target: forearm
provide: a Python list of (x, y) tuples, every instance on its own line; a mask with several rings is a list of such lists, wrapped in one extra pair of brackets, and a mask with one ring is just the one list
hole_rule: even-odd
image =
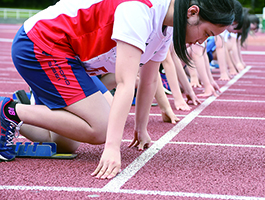
[[(190, 85), (189, 81), (185, 72), (181, 63), (180, 59), (179, 59), (174, 51), (172, 51), (171, 54), (176, 70), (176, 71), (178, 78), (178, 79), (182, 86), (185, 92), (189, 94), (189, 93), (193, 91), (192, 87)], [(187, 67), (189, 67), (188, 65)]]
[(210, 69), (209, 60), (207, 55), (205, 51), (204, 53), (203, 57), (204, 55), (205, 66), (207, 74), (208, 77), (211, 83), (215, 81), (214, 80)]
[(134, 93), (134, 83), (129, 86), (125, 84), (118, 84), (116, 90), (114, 98), (112, 104), (110, 112), (108, 125), (106, 142), (106, 146), (118, 147), (119, 148), (120, 146), (127, 117), (130, 109)]
[(117, 51), (116, 68), (115, 79), (116, 77), (117, 86), (113, 101), (111, 107), (109, 117), (107, 132), (106, 142), (105, 147), (111, 147), (120, 148), (121, 141), (124, 129), (125, 124), (131, 105), (135, 89), (135, 83), (139, 68), (140, 59), (141, 55), (141, 50), (133, 46), (118, 40), (117, 45)]
[(216, 46), (216, 50), (217, 58), (219, 66), (220, 72), (222, 74), (226, 74), (227, 72), (227, 63), (226, 54), (227, 48), (226, 48), (224, 39), (220, 35), (215, 37)]
[(135, 130), (138, 131), (146, 129), (148, 123), (150, 110), (152, 101), (153, 101), (157, 87), (158, 74), (158, 70), (160, 63), (150, 61), (144, 65), (140, 70), (140, 78), (139, 85), (137, 90), (136, 103), (135, 127)]
[(165, 61), (163, 62), (162, 63), (164, 68), (168, 83), (170, 87), (172, 94), (175, 100), (176, 99), (182, 97), (178, 80), (177, 72), (173, 61), (170, 53), (168, 53), (168, 55)]

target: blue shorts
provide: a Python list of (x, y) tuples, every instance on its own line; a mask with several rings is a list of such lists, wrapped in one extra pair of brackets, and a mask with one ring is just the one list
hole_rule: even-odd
[(212, 54), (215, 50), (216, 49), (215, 38), (216, 37), (212, 36), (208, 38), (207, 41), (207, 46), (206, 48), (208, 57), (210, 62), (213, 60), (213, 56)]
[(12, 58), (15, 66), (20, 74), (30, 87), (32, 90), (37, 104), (45, 105), (51, 109), (63, 108), (76, 102), (99, 91), (98, 84), (103, 92), (107, 90), (101, 81), (96, 78), (91, 78), (87, 73), (79, 60), (71, 56), (67, 57), (61, 56), (63, 54), (57, 51), (52, 55), (47, 53), (34, 44), (27, 36), (24, 30), (24, 26), (22, 26), (14, 38), (12, 46)]

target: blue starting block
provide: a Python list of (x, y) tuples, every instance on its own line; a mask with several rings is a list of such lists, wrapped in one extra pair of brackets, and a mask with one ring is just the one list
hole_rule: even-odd
[(76, 157), (78, 155), (76, 154), (57, 154), (57, 144), (53, 142), (44, 142), (41, 144), (38, 142), (30, 143), (32, 142), (26, 142), (23, 144), (22, 142), (18, 142), (12, 146), (14, 153), (15, 151), (16, 157), (20, 157), (39, 158), (48, 158), (67, 159), (71, 159)]

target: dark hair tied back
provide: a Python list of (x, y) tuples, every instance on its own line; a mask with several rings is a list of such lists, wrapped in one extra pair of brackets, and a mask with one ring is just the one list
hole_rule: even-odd
[(234, 9), (234, 0), (189, 0), (191, 1), (185, 0), (176, 0), (174, 6), (173, 34), (173, 38), (174, 48), (177, 54), (182, 61), (190, 65), (190, 57), (188, 54), (185, 41), (186, 37), (187, 15), (187, 11), (189, 7), (193, 5), (197, 5), (200, 9), (199, 13), (201, 20), (207, 21), (213, 24), (217, 24), (221, 26), (227, 26), (231, 24), (234, 20), (235, 16)]

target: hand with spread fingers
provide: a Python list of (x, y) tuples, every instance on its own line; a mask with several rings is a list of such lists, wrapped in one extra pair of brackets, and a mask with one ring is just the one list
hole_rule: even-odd
[(149, 147), (151, 142), (151, 139), (148, 133), (147, 132), (147, 131), (143, 133), (144, 132), (139, 133), (138, 131), (134, 131), (134, 138), (130, 145), (128, 146), (131, 147), (137, 147), (138, 145), (138, 150), (140, 151), (144, 150), (144, 149)]
[(197, 105), (202, 103), (201, 102), (195, 94), (194, 92), (190, 94), (186, 94), (187, 100), (186, 101), (187, 105), (189, 101), (192, 101), (193, 105)]
[(116, 176), (121, 170), (121, 158), (120, 149), (109, 148), (105, 148), (101, 157), (99, 164), (96, 169), (91, 175), (94, 176), (99, 179), (110, 179)]
[(164, 112), (162, 111), (161, 113), (163, 121), (166, 122), (170, 123), (175, 124), (181, 120), (172, 112)]

